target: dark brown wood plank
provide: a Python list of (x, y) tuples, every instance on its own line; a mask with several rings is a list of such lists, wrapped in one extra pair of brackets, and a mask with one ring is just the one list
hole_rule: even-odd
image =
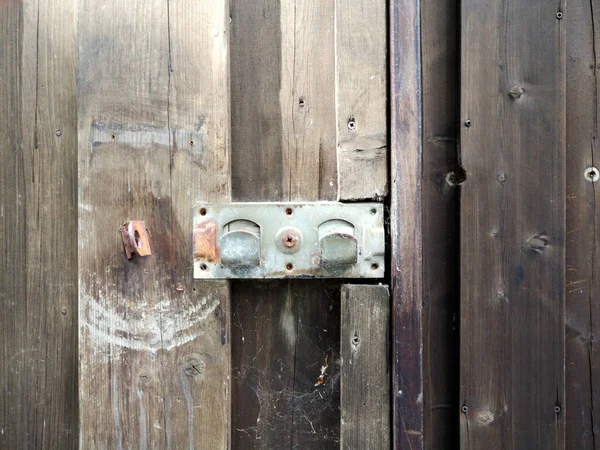
[(566, 435), (567, 449), (596, 450), (600, 445), (600, 419), (597, 414), (600, 409), (600, 350), (596, 336), (600, 335), (600, 305), (597, 300), (600, 296), (600, 254), (597, 246), (600, 241), (600, 208), (600, 188), (585, 175), (587, 169), (600, 166), (600, 152), (598, 145), (599, 128), (598, 117), (599, 106), (598, 57), (600, 50), (600, 6), (597, 2), (579, 1), (569, 3), (564, 19), (568, 30), (567, 38), (567, 86), (571, 86), (566, 104), (567, 180), (567, 230), (566, 253), (567, 262), (566, 281)]
[[(337, 196), (336, 129), (335, 112), (334, 2), (314, 1), (275, 2), (268, 1), (232, 0), (231, 5), (232, 162), (232, 199), (240, 201), (334, 200)], [(270, 448), (331, 448), (339, 445), (339, 283), (335, 282), (281, 280), (267, 283), (234, 282), (232, 286), (232, 448), (237, 449)], [(315, 386), (326, 356), (329, 362), (328, 377), (324, 385)]]
[[(229, 18), (226, 1), (163, 1), (101, 2), (80, 0), (78, 27), (79, 63), (79, 211), (80, 361), (79, 384), (81, 448), (225, 448), (228, 444), (229, 369), (230, 363), (228, 327), (229, 301), (227, 285), (192, 282), (191, 208), (202, 201), (226, 201), (228, 197), (228, 162), (229, 124), (227, 35)], [(118, 227), (131, 219), (144, 220), (150, 236), (151, 256), (126, 258)]]
[(450, 0), (422, 0), (421, 6), (423, 133), (423, 284), (423, 373), (424, 447), (430, 449), (449, 449), (458, 447), (459, 371), (459, 191), (457, 187), (464, 177), (458, 164), (459, 80), (459, 54), (458, 37), (460, 29), (458, 1)]
[(27, 2), (11, 1), (0, 2), (0, 171), (0, 299), (2, 306), (0, 316), (2, 351), (0, 358), (0, 385), (3, 391), (0, 402), (0, 447), (5, 448), (75, 448), (77, 444), (77, 197), (76, 66), (74, 3), (69, 0)]
[(421, 79), (420, 4), (416, 0), (390, 1), (390, 58), (391, 160), (390, 165), (391, 187), (391, 214), (390, 218), (391, 248), (393, 374), (392, 381), (394, 449), (423, 449), (423, 332), (422, 326), (423, 284), (422, 175), (422, 153), (421, 130), (422, 104), (420, 91)]
[(383, 450), (391, 448), (391, 407), (390, 403), (391, 371), (389, 348), (390, 303), (388, 286), (379, 285), (343, 285), (341, 291), (341, 424), (341, 449), (378, 449)]
[[(233, 284), (232, 297), (234, 301), (232, 313), (232, 416), (233, 427), (232, 432), (233, 448), (335, 448), (339, 446), (340, 415), (339, 410), (339, 335), (339, 284), (325, 281), (308, 280), (299, 281), (237, 282)], [(317, 385), (322, 367), (326, 367), (324, 382)]]
[(565, 268), (565, 23), (561, 18), (563, 2), (534, 2), (519, 0), (508, 3), (469, 0), (462, 3), (461, 118), (464, 124), (461, 137), (461, 158), (468, 177), (461, 190), (461, 446), (466, 449), (536, 448), (565, 449), (564, 346)]

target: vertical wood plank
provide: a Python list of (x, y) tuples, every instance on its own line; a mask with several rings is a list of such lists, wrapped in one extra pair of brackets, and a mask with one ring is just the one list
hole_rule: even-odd
[(387, 162), (387, 27), (385, 2), (374, 2), (367, 0), (341, 0), (336, 2), (336, 91), (337, 135), (339, 181), (339, 199), (344, 200), (381, 199), (387, 195), (388, 189)]
[[(339, 332), (339, 284), (317, 280), (297, 281), (245, 282), (233, 284), (232, 297), (235, 301), (232, 306), (232, 368), (233, 372), (232, 393), (232, 433), (233, 449), (265, 448), (336, 448), (339, 444), (340, 423), (339, 400)], [(326, 375), (321, 384), (317, 385), (324, 366)]]
[(422, 144), (421, 126), (422, 110), (421, 87), (421, 56), (420, 2), (413, 0), (403, 0), (390, 2), (390, 97), (391, 121), (390, 125), (391, 143), (391, 214), (390, 218), (391, 248), (393, 372), (392, 380), (393, 412), (393, 448), (398, 449), (423, 449), (423, 331), (422, 327), (423, 287), (422, 171)]
[(389, 294), (387, 286), (379, 285), (343, 285), (341, 291), (341, 435), (340, 449), (379, 449), (383, 450), (391, 448), (390, 405), (390, 359), (388, 342), (390, 317)]
[[(232, 27), (231, 55), (232, 111), (232, 190), (234, 201), (334, 200), (337, 196), (336, 134), (335, 104), (334, 3), (312, 0), (287, 2), (231, 0)], [(280, 447), (329, 448), (339, 444), (339, 283), (292, 280), (266, 283), (233, 282), (232, 308), (234, 316), (232, 331), (232, 389), (234, 402), (232, 408), (232, 447), (243, 449)], [(324, 358), (328, 358), (328, 377), (323, 385), (315, 386)]]
[[(229, 106), (228, 101), (228, 10), (226, 1), (196, 2), (181, 0), (158, 0), (122, 3), (79, 0), (79, 190), (80, 378), (80, 448), (125, 448), (133, 445), (145, 448), (224, 448), (228, 445), (229, 363), (229, 297), (226, 283), (197, 283), (192, 281), (191, 228), (192, 207), (202, 201), (227, 201), (228, 193)], [(149, 231), (152, 256), (126, 258), (118, 227), (131, 219), (144, 220)]]
[(597, 206), (600, 202), (598, 182), (593, 182), (585, 171), (592, 167), (599, 167), (600, 155), (597, 142), (599, 130), (598, 115), (599, 108), (598, 89), (598, 57), (600, 50), (600, 6), (593, 2), (576, 1), (569, 2), (565, 17), (567, 29), (567, 86), (576, 86), (576, 89), (570, 89), (566, 104), (567, 181), (566, 306), (566, 447), (587, 450), (597, 449), (600, 444), (600, 421), (595, 413), (600, 407), (600, 351), (595, 337), (600, 335), (600, 305), (597, 300), (600, 295), (600, 255), (598, 251), (600, 214)]
[(3, 1), (0, 6), (0, 172), (0, 281), (2, 354), (0, 358), (0, 385), (4, 389), (0, 400), (1, 446), (5, 448), (75, 448), (77, 441), (76, 377), (77, 363), (77, 234), (76, 201), (77, 170), (76, 137), (75, 33), (74, 4), (71, 0), (43, 1)]
[(423, 134), (423, 284), (423, 375), (424, 447), (434, 449), (454, 448), (458, 446), (459, 374), (459, 333), (458, 328), (459, 308), (459, 191), (457, 187), (464, 177), (458, 162), (458, 132), (460, 92), (458, 38), (460, 27), (458, 2), (451, 0), (422, 0), (421, 7)]
[(526, 448), (565, 449), (564, 348), (565, 240), (565, 24), (556, 13), (565, 11), (563, 2), (538, 2), (518, 1), (507, 3), (470, 0), (462, 3), (461, 119), (464, 123), (461, 140), (461, 159), (468, 176), (461, 193), (461, 447), (467, 449)]

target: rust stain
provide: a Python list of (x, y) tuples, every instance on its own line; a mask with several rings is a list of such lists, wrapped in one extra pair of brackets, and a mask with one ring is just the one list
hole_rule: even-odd
[(194, 230), (194, 257), (198, 259), (202, 259), (208, 262), (220, 262), (220, 257), (217, 245), (217, 225), (216, 221), (211, 219), (203, 222)]

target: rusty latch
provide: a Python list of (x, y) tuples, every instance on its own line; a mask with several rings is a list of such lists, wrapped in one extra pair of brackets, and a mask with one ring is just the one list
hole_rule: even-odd
[(119, 227), (119, 230), (121, 234), (127, 259), (132, 259), (133, 254), (136, 253), (140, 256), (146, 256), (151, 255), (151, 249), (150, 247), (148, 231), (145, 225), (144, 221), (137, 220), (133, 220)]

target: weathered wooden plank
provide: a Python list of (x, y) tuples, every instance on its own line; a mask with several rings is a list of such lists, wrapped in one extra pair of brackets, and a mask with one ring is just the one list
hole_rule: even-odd
[(75, 448), (77, 441), (76, 405), (77, 335), (77, 247), (76, 190), (77, 178), (76, 129), (75, 38), (74, 3), (70, 0), (0, 2), (0, 166), (0, 298), (2, 305), (0, 315), (2, 350), (0, 361), (0, 385), (3, 391), (0, 402), (0, 447), (5, 448)]
[[(228, 57), (227, 48), (228, 10), (226, 1), (169, 1), (98, 2), (79, 0), (79, 187), (80, 385), (80, 447), (85, 448), (122, 448), (132, 446), (155, 448), (225, 448), (228, 442), (229, 306), (227, 285), (192, 282), (191, 207), (201, 201), (225, 201), (228, 196)], [(144, 220), (149, 232), (152, 255), (127, 260), (118, 227), (131, 219)]]
[(379, 449), (383, 450), (391, 448), (391, 429), (390, 422), (391, 414), (390, 396), (391, 370), (388, 340), (389, 336), (390, 312), (389, 291), (386, 285), (343, 285), (341, 291), (341, 435), (340, 449)]
[(531, 448), (560, 449), (565, 447), (564, 392), (565, 199), (565, 25), (562, 20), (562, 2), (532, 2), (520, 0), (505, 4), (491, 0), (479, 1), (468, 0), (462, 3), (461, 119), (464, 124), (461, 140), (461, 158), (468, 177), (461, 191), (461, 446), (469, 449)]
[(339, 198), (343, 200), (382, 199), (388, 192), (387, 158), (387, 38), (386, 3), (367, 0), (341, 0), (336, 2), (336, 92), (337, 138), (339, 181)]
[(600, 239), (600, 211), (596, 205), (600, 204), (600, 188), (584, 175), (589, 167), (599, 167), (600, 151), (597, 147), (597, 139), (600, 131), (598, 120), (599, 103), (598, 94), (598, 81), (600, 41), (600, 5), (594, 2), (576, 1), (569, 3), (564, 19), (567, 29), (567, 86), (577, 86), (569, 91), (566, 104), (567, 181), (566, 302), (566, 434), (567, 448), (586, 450), (596, 449), (600, 443), (600, 423), (596, 412), (600, 407), (600, 351), (595, 337), (600, 335), (600, 305), (597, 300), (600, 295), (600, 257), (598, 246)]
[(423, 136), (423, 173), (422, 178), (423, 218), (423, 374), (424, 448), (433, 449), (456, 448), (458, 444), (459, 376), (459, 333), (458, 329), (459, 299), (459, 192), (457, 185), (462, 181), (463, 175), (458, 163), (459, 81), (458, 47), (459, 21), (458, 1), (450, 0), (422, 0), (421, 5)]
[(421, 123), (422, 114), (421, 83), (420, 3), (414, 0), (390, 2), (390, 97), (391, 121), (390, 125), (391, 143), (391, 211), (390, 220), (391, 242), (392, 320), (393, 361), (392, 392), (394, 401), (393, 416), (393, 448), (398, 449), (423, 449), (423, 340), (422, 319), (423, 297), (423, 273), (422, 186), (422, 160)]
[(232, 187), (234, 199), (251, 201), (264, 200), (334, 200), (337, 195), (337, 179), (335, 121), (334, 35), (334, 3), (313, 0), (286, 2), (231, 0), (232, 25), (231, 60), (232, 94)]
[[(233, 284), (232, 296), (235, 300), (232, 312), (232, 419), (233, 425), (232, 434), (233, 448), (330, 448), (338, 446), (340, 421), (339, 404), (339, 284), (325, 281), (297, 281), (241, 282)], [(322, 367), (326, 367), (324, 381), (318, 385)]]
[[(334, 47), (334, 3), (313, 0), (288, 2), (233, 0), (231, 4), (232, 162), (232, 188), (234, 200), (256, 201), (299, 200), (334, 200), (337, 195)], [(232, 330), (232, 389), (234, 401), (232, 408), (232, 447), (245, 449), (278, 447), (329, 448), (339, 442), (339, 295), (337, 283), (313, 281), (282, 281), (262, 284), (238, 282), (233, 284), (232, 307), (235, 315)], [(330, 359), (326, 385), (314, 386), (326, 356)]]

